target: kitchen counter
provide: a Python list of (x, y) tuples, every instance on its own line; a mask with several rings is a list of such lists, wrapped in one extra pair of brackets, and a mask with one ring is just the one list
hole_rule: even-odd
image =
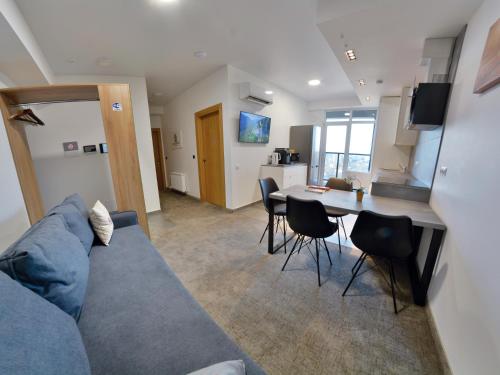
[(289, 164), (276, 164), (278, 165), (270, 164), (263, 164), (260, 166), (269, 167), (280, 167), (282, 168), (300, 166), (307, 166), (307, 164), (305, 163), (297, 162), (295, 163), (293, 162)]
[(396, 170), (390, 170), (382, 169), (377, 171), (372, 181), (371, 194), (381, 196), (403, 199), (424, 202), (429, 202), (431, 188), (408, 173), (403, 173)]

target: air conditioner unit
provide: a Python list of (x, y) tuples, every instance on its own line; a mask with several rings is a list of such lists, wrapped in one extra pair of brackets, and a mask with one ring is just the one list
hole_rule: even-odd
[(262, 105), (269, 105), (273, 104), (273, 97), (272, 93), (270, 94), (266, 94), (266, 90), (248, 82), (240, 83), (240, 99), (250, 101)]

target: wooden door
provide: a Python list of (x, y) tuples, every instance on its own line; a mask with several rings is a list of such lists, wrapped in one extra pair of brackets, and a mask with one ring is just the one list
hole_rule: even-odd
[(222, 207), (226, 207), (225, 196), (224, 152), (223, 135), (222, 108), (222, 104), (218, 104), (196, 113), (195, 116), (197, 142), (198, 164), (200, 187), (200, 199)]
[(165, 190), (165, 176), (163, 158), (163, 147), (161, 134), (161, 130), (158, 128), (152, 128), (152, 135), (154, 155), (156, 175), (158, 188), (160, 192)]

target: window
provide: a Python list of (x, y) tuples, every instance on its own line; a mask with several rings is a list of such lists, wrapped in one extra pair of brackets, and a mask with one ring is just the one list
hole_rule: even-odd
[(366, 173), (370, 171), (373, 138), (375, 126), (376, 114), (376, 110), (348, 110), (346, 111), (334, 111), (326, 113), (326, 136), (324, 160), (323, 179), (326, 180), (331, 177), (342, 177), (344, 171), (357, 172)]

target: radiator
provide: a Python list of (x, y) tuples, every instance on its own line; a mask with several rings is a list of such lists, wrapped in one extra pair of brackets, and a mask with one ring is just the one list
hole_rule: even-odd
[(187, 191), (186, 184), (186, 177), (184, 173), (175, 172), (171, 172), (170, 175), (170, 188), (177, 191), (184, 193)]

